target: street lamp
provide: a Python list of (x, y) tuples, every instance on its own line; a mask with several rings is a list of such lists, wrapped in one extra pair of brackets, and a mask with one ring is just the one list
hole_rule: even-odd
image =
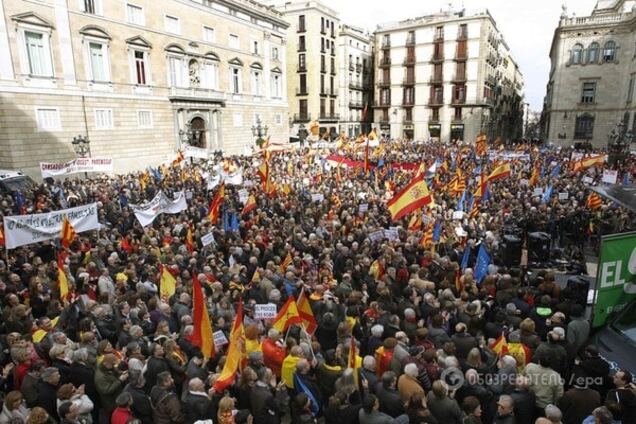
[(627, 130), (627, 126), (625, 122), (621, 121), (617, 126), (618, 132), (613, 128), (608, 135), (608, 161), (612, 167), (618, 164), (623, 163), (626, 158), (627, 157), (630, 143), (634, 140), (634, 135), (631, 130)]
[(74, 137), (72, 142), (73, 148), (77, 156), (83, 158), (87, 156), (90, 157), (91, 155), (90, 146), (90, 142), (89, 138), (81, 135), (77, 135), (79, 136)]
[(268, 130), (268, 126), (267, 125), (263, 126), (260, 117), (258, 117), (256, 123), (256, 125), (253, 125), (251, 129), (252, 131), (253, 136), (256, 137), (256, 143), (260, 149), (262, 146), (265, 141), (264, 139), (267, 135)]
[(308, 132), (305, 126), (301, 123), (299, 126), (298, 133), (298, 137), (301, 148), (304, 147), (304, 143), (308, 135)]

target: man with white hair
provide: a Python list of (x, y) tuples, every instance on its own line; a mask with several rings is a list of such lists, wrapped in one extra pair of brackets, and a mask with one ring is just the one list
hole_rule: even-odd
[(562, 424), (562, 413), (561, 411), (556, 405), (552, 404), (548, 404), (545, 409), (545, 417), (553, 424)]
[(418, 394), (424, 395), (424, 390), (417, 379), (419, 372), (417, 365), (413, 363), (410, 363), (404, 366), (404, 373), (399, 377), (397, 385), (401, 400), (406, 404), (410, 400), (413, 395)]
[(517, 374), (516, 369), (517, 364), (515, 358), (510, 355), (502, 356), (497, 363), (498, 369), (497, 374), (494, 375), (493, 384), (490, 385), (490, 388), (494, 394), (498, 395), (505, 394), (509, 394), (514, 390), (514, 386)]
[(380, 324), (377, 324), (371, 327), (371, 335), (367, 342), (367, 347), (366, 352), (369, 354), (374, 355), (376, 350), (383, 345), (383, 340), (384, 326)]
[(368, 355), (363, 358), (362, 364), (362, 368), (360, 370), (361, 377), (368, 382), (368, 387), (370, 392), (373, 393), (376, 384), (378, 380), (376, 372), (376, 362), (375, 357), (371, 355)]
[(195, 422), (199, 420), (204, 420), (211, 416), (211, 398), (212, 392), (205, 393), (205, 383), (199, 378), (192, 378), (188, 384), (188, 390), (184, 397), (184, 410), (186, 414), (186, 423)]
[(507, 395), (501, 395), (497, 403), (497, 414), (493, 424), (515, 424), (514, 409), (514, 402), (511, 396)]

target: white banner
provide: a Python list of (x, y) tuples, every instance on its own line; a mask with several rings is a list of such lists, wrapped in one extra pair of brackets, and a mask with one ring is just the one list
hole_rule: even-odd
[(162, 213), (176, 214), (188, 208), (185, 196), (183, 192), (176, 192), (174, 200), (170, 199), (161, 191), (149, 202), (141, 205), (130, 205), (130, 206), (141, 225), (145, 227), (153, 222), (155, 218)]
[(618, 171), (616, 170), (603, 170), (602, 182), (610, 184), (616, 184), (618, 176)]
[(220, 330), (213, 333), (213, 337), (215, 346), (217, 349), (229, 343), (229, 342), (223, 331)]
[(207, 159), (209, 155), (207, 149), (199, 148), (193, 146), (187, 145), (184, 149), (184, 157), (188, 158), (189, 157), (203, 159)]
[(272, 319), (276, 317), (277, 313), (277, 304), (256, 304), (254, 310), (254, 319)]
[(202, 237), (201, 240), (202, 243), (204, 247), (209, 245), (211, 244), (216, 245), (216, 244), (213, 233), (210, 232)]
[(47, 213), (30, 215), (8, 216), (4, 217), (4, 232), (6, 247), (8, 249), (52, 239), (60, 236), (64, 217), (66, 216), (77, 233), (92, 230), (99, 229), (100, 225), (98, 221), (98, 210), (96, 202), (81, 206)]
[(243, 173), (242, 169), (239, 169), (234, 172), (229, 173), (223, 172), (225, 171), (220, 172), (221, 178), (226, 184), (231, 185), (242, 185), (243, 183)]
[(240, 202), (244, 204), (246, 203), (249, 197), (249, 193), (248, 190), (244, 189), (242, 189), (238, 191), (238, 193)]
[(77, 158), (77, 159), (64, 163), (53, 163), (41, 162), (40, 167), (42, 178), (53, 177), (85, 172), (94, 172), (113, 173), (113, 159), (107, 158)]

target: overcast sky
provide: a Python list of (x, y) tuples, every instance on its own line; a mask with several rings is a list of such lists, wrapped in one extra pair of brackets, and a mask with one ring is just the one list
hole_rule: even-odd
[[(525, 82), (526, 101), (530, 103), (531, 110), (541, 111), (550, 66), (549, 51), (554, 31), (558, 23), (564, 1), (552, 0), (426, 0), (419, 1), (408, 0), (320, 0), (339, 12), (341, 22), (358, 26), (373, 30), (377, 24), (417, 17), (448, 8), (450, 2), (457, 9), (461, 9), (462, 3), (467, 10), (488, 8), (512, 51), (513, 56), (519, 65), (524, 76)], [(569, 14), (574, 13), (578, 16), (588, 16), (598, 0), (565, 0)]]

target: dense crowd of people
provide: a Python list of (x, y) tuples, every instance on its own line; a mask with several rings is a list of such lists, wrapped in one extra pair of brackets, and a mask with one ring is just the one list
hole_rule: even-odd
[[(0, 423), (256, 423), (277, 423), (582, 424), (636, 424), (636, 393), (629, 370), (611, 370), (589, 339), (590, 325), (575, 294), (557, 284), (552, 268), (527, 275), (536, 259), (506, 263), (500, 250), (504, 234), (515, 231), (523, 241), (531, 231), (548, 233), (552, 254), (585, 269), (585, 247), (594, 250), (599, 235), (634, 229), (634, 214), (607, 201), (593, 209), (588, 205), (589, 186), (601, 183), (603, 166), (574, 170), (574, 150), (522, 145), (513, 150), (495, 148), (480, 157), (472, 146), (392, 141), (374, 147), (354, 142), (331, 149), (302, 148), (239, 157), (216, 154), (209, 160), (179, 160), (152, 170), (122, 175), (46, 181), (26, 191), (3, 194), (0, 206), (2, 216), (42, 213), (97, 201), (101, 230), (79, 233), (69, 248), (64, 270), (71, 290), (67, 299), (61, 300), (56, 253), (63, 249), (58, 239), (8, 250), (5, 262), (0, 260), (0, 293), (2, 300), (0, 391), (4, 394)], [(232, 384), (221, 392), (213, 388), (225, 364), (228, 345), (218, 346), (210, 359), (193, 343), (192, 288), (195, 277), (203, 287), (213, 329), (229, 339), (239, 305), (244, 310), (241, 364)], [(318, 327), (311, 335), (297, 324), (282, 332), (272, 327), (272, 320), (255, 318), (255, 304), (275, 304), (279, 310), (291, 296), (297, 297), (306, 294)], [(419, 173), (426, 173), (432, 203), (394, 223), (385, 204)], [(179, 214), (162, 214), (146, 227), (139, 225), (131, 206), (149, 201), (161, 190), (169, 196), (185, 191), (188, 208)], [(223, 176), (242, 174), (240, 186), (226, 181), (221, 220), (209, 222), (209, 206)], [(475, 195), (483, 178), (505, 161), (511, 165), (511, 175), (489, 182), (479, 197)], [(493, 258), (483, 279), (475, 277), (477, 250), (484, 244)], [(176, 292), (168, 298), (159, 296), (163, 266), (176, 278)], [(617, 166), (619, 183), (634, 180), (636, 161), (631, 157)], [(257, 208), (244, 214), (243, 190), (256, 198)], [(263, 160), (268, 160), (268, 181), (261, 181), (257, 171)], [(397, 229), (397, 237), (368, 237), (380, 230)], [(194, 248), (187, 247), (188, 227), (192, 229)], [(202, 239), (212, 233), (213, 241), (205, 246)], [(346, 166), (343, 157), (362, 166)], [(356, 366), (348, 359), (353, 348)], [(432, 239), (425, 233), (435, 228)]]

